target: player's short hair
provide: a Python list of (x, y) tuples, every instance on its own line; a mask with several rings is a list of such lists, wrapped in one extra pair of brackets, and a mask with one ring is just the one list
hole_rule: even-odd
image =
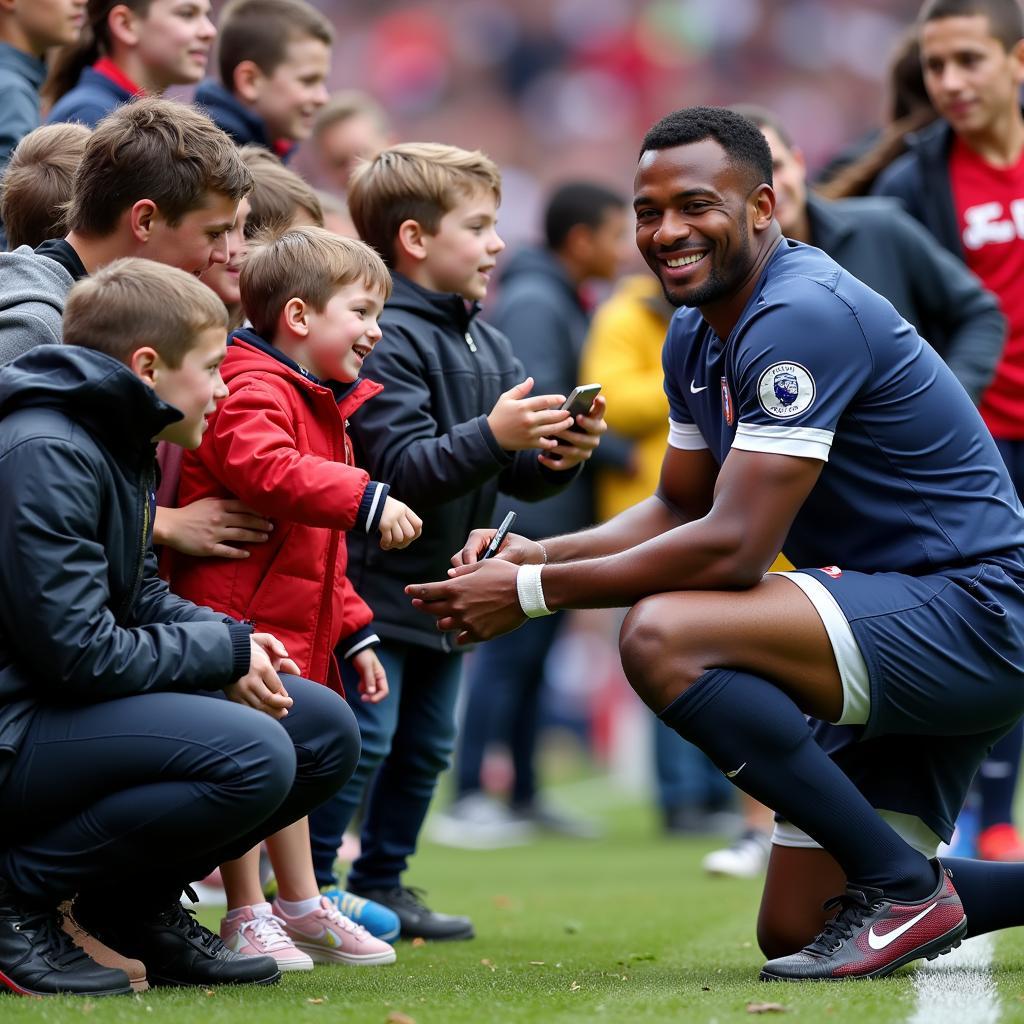
[(268, 233), (253, 240), (246, 255), (239, 281), (242, 305), (256, 333), (269, 341), (273, 340), (282, 310), (291, 298), (300, 298), (321, 313), (338, 288), (359, 282), (376, 291), (386, 300), (391, 294), (391, 277), (381, 258), (364, 242), (339, 236), (320, 227), (297, 227), (278, 234)]
[(139, 200), (152, 199), (169, 226), (177, 226), (186, 214), (203, 206), (211, 192), (239, 201), (251, 191), (253, 180), (230, 138), (197, 108), (157, 97), (144, 97), (121, 106), (101, 120), (88, 141), (75, 177), (68, 217), (68, 229), (89, 236), (104, 236), (113, 232), (121, 215)]
[(496, 164), (481, 151), (469, 151), (454, 146), (432, 143), (403, 143), (388, 148), (357, 168), (350, 181), (347, 194), (350, 213), (361, 238), (377, 250), (389, 266), (394, 266), (396, 251), (395, 247), (399, 226), (407, 220), (414, 220), (429, 234), (437, 233), (442, 218), (462, 200), (480, 191), (491, 192), (499, 203), (501, 195), (501, 177)]
[(752, 122), (761, 130), (769, 129), (776, 135), (786, 149), (792, 151), (794, 144), (792, 137), (782, 122), (780, 118), (768, 109), (755, 104), (734, 104), (729, 109)]
[(328, 128), (357, 116), (366, 116), (372, 120), (379, 131), (386, 132), (390, 126), (390, 120), (382, 105), (367, 93), (357, 90), (345, 90), (333, 94), (323, 106), (318, 110), (314, 120), (313, 135), (314, 141)]
[(127, 364), (135, 351), (142, 347), (153, 348), (170, 368), (177, 368), (196, 343), (200, 333), (210, 328), (228, 328), (228, 313), (222, 301), (193, 275), (179, 269), (142, 258), (123, 258), (114, 261), (76, 283), (67, 297), (63, 319), (64, 342), (103, 352)]
[(991, 35), (1000, 41), (1008, 53), (1024, 36), (1024, 15), (1018, 0), (925, 0), (918, 14), (918, 25), (922, 26), (928, 22), (947, 18), (981, 16), (988, 17)]
[(600, 226), (609, 210), (617, 210), (626, 207), (623, 197), (611, 189), (597, 183), (585, 181), (574, 181), (562, 184), (551, 194), (545, 210), (544, 221), (545, 240), (549, 248), (556, 251), (562, 248), (571, 230), (579, 224), (594, 229)]
[(71, 198), (74, 177), (92, 130), (79, 123), (57, 123), (38, 127), (21, 139), (12, 154), (0, 185), (0, 214), (11, 250), (25, 244), (34, 248), (47, 239), (64, 236), (67, 232), (68, 203)]
[(279, 233), (289, 228), (299, 212), (305, 212), (316, 225), (322, 227), (324, 219), (322, 205), (315, 191), (304, 179), (284, 165), (279, 158), (264, 147), (248, 143), (239, 150), (241, 158), (253, 176), (254, 186), (249, 196), (250, 210), (245, 229), (246, 237), (252, 237), (264, 231)]
[(731, 162), (748, 170), (754, 186), (761, 183), (772, 184), (772, 159), (770, 149), (758, 126), (748, 119), (725, 107), (697, 106), (677, 110), (665, 116), (648, 130), (642, 142), (640, 155), (647, 151), (666, 149), (713, 139), (722, 147)]
[(289, 44), (297, 40), (312, 38), (332, 46), (334, 35), (332, 26), (326, 17), (304, 0), (232, 0), (224, 9), (219, 20), (217, 52), (220, 80), (228, 90), (233, 90), (234, 71), (243, 61), (252, 61), (268, 77), (285, 61)]

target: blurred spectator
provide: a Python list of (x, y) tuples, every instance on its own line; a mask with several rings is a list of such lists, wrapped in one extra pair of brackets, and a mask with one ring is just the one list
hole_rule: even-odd
[[(537, 826), (565, 834), (587, 837), (597, 834), (593, 825), (550, 806), (540, 795), (535, 766), (540, 701), (546, 657), (567, 617), (559, 614), (530, 621), (514, 633), (483, 644), (468, 667), (466, 706), (456, 752), (456, 799), (445, 814), (435, 817), (432, 835), (438, 841), (461, 846), (492, 846), (523, 838), (527, 827)], [(568, 394), (579, 381), (579, 360), (590, 316), (580, 291), (587, 282), (614, 280), (624, 254), (627, 222), (623, 196), (593, 182), (574, 182), (561, 185), (550, 197), (545, 214), (545, 244), (517, 252), (501, 275), (501, 292), (491, 321), (508, 336), (527, 374), (534, 378), (533, 394)], [(507, 504), (519, 514), (514, 531), (532, 538), (582, 529), (595, 522), (588, 466), (579, 480), (555, 496), (538, 503), (514, 501)], [(497, 741), (508, 745), (512, 758), (514, 780), (509, 809), (482, 793), (481, 771), (487, 746)], [(607, 434), (592, 461), (596, 464), (614, 445)], [(628, 446), (619, 443), (619, 458), (628, 458)], [(503, 518), (507, 506), (497, 509)]]
[(193, 85), (202, 78), (217, 31), (209, 17), (210, 0), (88, 0), (86, 23), (77, 42), (57, 52), (43, 95), (51, 105), (48, 122), (76, 121), (92, 127), (117, 106), (144, 92), (159, 95), (172, 85)]
[(240, 145), (251, 143), (263, 146), (285, 160), (291, 156), (296, 144), (311, 134), (316, 113), (327, 101), (326, 79), (329, 73), (334, 32), (328, 19), (304, 0), (234, 0), (225, 7), (219, 25), (218, 66), (220, 81), (205, 80), (196, 91), (195, 101), (206, 108), (212, 119)]
[(255, 144), (248, 144), (240, 148), (240, 156), (254, 177), (254, 188), (249, 197), (250, 208), (246, 225), (246, 237), (250, 238), (263, 231), (280, 232), (296, 226), (324, 226), (323, 210), (316, 192), (298, 175), (287, 167), (269, 151)]
[(64, 236), (67, 232), (67, 204), (71, 198), (74, 177), (92, 130), (80, 124), (41, 125), (23, 138), (14, 151), (0, 185), (0, 214), (11, 249), (26, 245), (34, 248), (48, 239)]
[(0, 113), (0, 173), (19, 140), (40, 124), (40, 92), (46, 77), (45, 54), (49, 48), (72, 43), (77, 38), (84, 19), (85, 0), (10, 0), (0, 6), (0, 95), (4, 98), (3, 109)]
[(327, 229), (345, 237), (357, 238), (358, 236), (345, 202), (333, 194), (319, 190), (315, 193), (323, 211), (324, 225)]
[[(586, 380), (602, 381), (608, 404), (606, 419), (611, 430), (632, 444), (631, 457), (626, 466), (595, 466), (595, 479), (598, 521), (604, 521), (655, 493), (667, 444), (669, 406), (663, 387), (661, 349), (674, 308), (665, 300), (658, 282), (651, 274), (624, 277), (610, 298), (597, 309), (583, 350), (581, 376)], [(653, 721), (654, 761), (658, 800), (666, 833), (682, 835), (721, 832), (728, 819), (723, 812), (734, 805), (733, 789), (704, 753), (658, 721)]]
[[(911, 149), (881, 174), (874, 189), (880, 194), (896, 196), (936, 239), (966, 264), (997, 297), (1009, 323), (1008, 339), (991, 385), (982, 395), (980, 410), (994, 437), (1019, 495), (1024, 493), (1024, 278), (1024, 116), (1020, 107), (1021, 53), (1024, 48), (1024, 16), (1017, 0), (927, 0), (920, 11), (918, 27), (925, 87), (941, 120), (909, 141)], [(1020, 723), (998, 743), (979, 770), (980, 816), (977, 844), (979, 857), (999, 860), (1024, 859), (1024, 841), (1012, 823), (1013, 799), (1019, 773), (1024, 727)]]
[(323, 178), (323, 183), (343, 194), (347, 190), (349, 178), (360, 159), (369, 159), (394, 142), (388, 117), (383, 108), (366, 93), (350, 90), (334, 94), (318, 112), (314, 124), (312, 142)]

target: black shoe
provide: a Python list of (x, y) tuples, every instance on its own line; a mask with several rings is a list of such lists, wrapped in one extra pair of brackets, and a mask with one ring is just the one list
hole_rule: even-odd
[(397, 887), (392, 889), (370, 889), (360, 890), (349, 888), (350, 892), (388, 907), (398, 915), (401, 928), (400, 936), (405, 939), (420, 938), (432, 941), (455, 940), (467, 940), (475, 937), (473, 925), (469, 918), (462, 916), (453, 916), (432, 911), (422, 901), (423, 890), (409, 887)]
[(217, 935), (197, 922), (193, 911), (184, 909), (178, 900), (141, 919), (111, 919), (87, 905), (75, 904), (75, 918), (90, 932), (122, 955), (141, 959), (146, 965), (150, 986), (208, 986), (231, 984), (270, 984), (278, 982), (281, 975), (275, 960), (269, 956), (243, 956), (228, 948)]
[(130, 995), (132, 991), (128, 976), (123, 971), (100, 966), (76, 946), (60, 926), (58, 910), (42, 910), (26, 907), (12, 892), (6, 882), (0, 880), (0, 985), (18, 994), (38, 996), (73, 994), (93, 996)]

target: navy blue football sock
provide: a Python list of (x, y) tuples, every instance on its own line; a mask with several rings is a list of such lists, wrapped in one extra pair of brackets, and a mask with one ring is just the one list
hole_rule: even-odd
[(979, 829), (983, 830), (994, 825), (1011, 822), (1013, 801), (1019, 773), (1024, 735), (1024, 722), (1020, 722), (996, 744), (982, 765), (975, 780), (981, 799)]
[(964, 908), (968, 924), (967, 937), (1007, 928), (1024, 925), (1024, 862), (1010, 862), (1004, 863), (969, 859), (940, 857), (941, 865), (948, 870)]
[(815, 741), (805, 718), (792, 699), (768, 681), (744, 672), (714, 669), (703, 674), (695, 684), (659, 714), (661, 719), (686, 739), (701, 747), (734, 784), (802, 829), (837, 859), (851, 882), (880, 888), (891, 898), (908, 901), (926, 897), (936, 887), (935, 871), (926, 858), (908, 845), (879, 816), (858, 789)]

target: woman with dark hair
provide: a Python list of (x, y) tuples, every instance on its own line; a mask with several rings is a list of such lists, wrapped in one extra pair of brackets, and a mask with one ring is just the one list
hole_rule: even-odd
[(202, 79), (217, 30), (210, 19), (210, 0), (88, 0), (86, 23), (78, 42), (59, 51), (43, 91), (44, 100), (51, 104), (48, 122), (77, 121), (92, 127), (111, 110), (141, 93), (159, 94), (172, 85), (194, 84)]

